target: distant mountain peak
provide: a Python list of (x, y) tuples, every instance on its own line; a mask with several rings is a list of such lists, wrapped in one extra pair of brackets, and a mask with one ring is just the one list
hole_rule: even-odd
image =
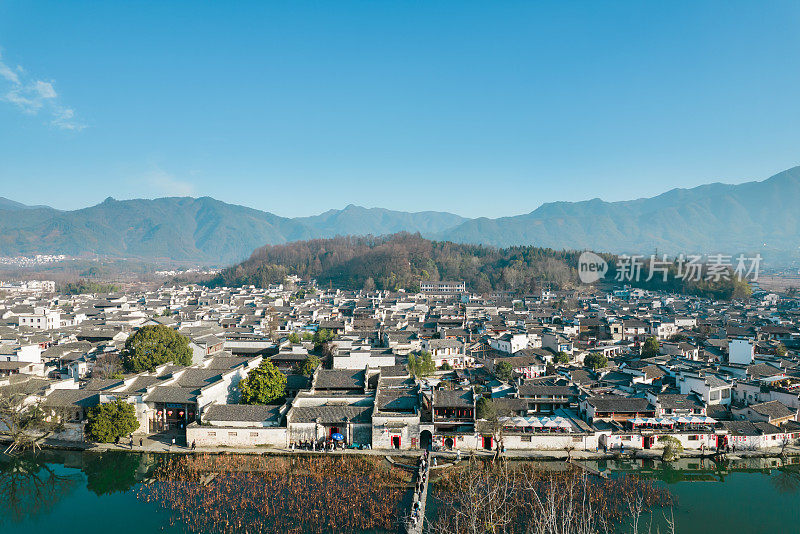
[[(497, 246), (532, 245), (557, 249), (590, 249), (618, 253), (649, 254), (656, 249), (665, 253), (779, 253), (796, 258), (800, 242), (800, 167), (794, 167), (763, 181), (730, 185), (715, 183), (687, 189), (674, 189), (653, 197), (610, 203), (597, 198), (580, 202), (549, 202), (527, 214), (490, 219), (485, 217), (469, 219), (451, 213), (434, 211), (406, 212), (382, 208), (366, 208), (353, 203), (314, 216), (290, 218), (205, 197), (179, 197), (121, 200), (109, 197), (98, 205), (72, 211), (61, 211), (0, 198), (0, 256), (61, 253), (76, 256), (91, 254), (149, 260), (164, 259), (221, 265), (240, 261), (262, 245), (345, 235), (387, 235), (402, 232), (417, 233), (436, 240)], [(27, 209), (25, 218), (14, 212)]]
[(53, 209), (48, 206), (42, 205), (27, 205), (4, 197), (0, 197), (0, 210), (6, 210), (13, 211), (18, 210), (41, 209)]

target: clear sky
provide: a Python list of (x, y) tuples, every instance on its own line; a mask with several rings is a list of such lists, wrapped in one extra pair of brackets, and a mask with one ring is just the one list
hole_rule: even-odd
[(472, 217), (523, 214), (548, 201), (589, 199), (624, 200), (715, 181), (734, 183), (761, 179), (800, 163), (800, 2), (735, 2), (410, 1), (108, 2), (0, 0), (0, 197), (72, 210), (99, 202), (108, 197), (208, 196), (289, 216), (312, 214), (351, 203), (412, 211), (434, 209)]

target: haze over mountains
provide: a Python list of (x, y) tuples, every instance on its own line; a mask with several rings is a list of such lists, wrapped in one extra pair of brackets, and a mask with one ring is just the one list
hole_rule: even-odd
[(143, 199), (118, 201), (110, 198), (95, 206), (73, 211), (62, 211), (44, 206), (28, 206), (0, 197), (0, 256), (41, 254), (94, 255), (161, 261), (195, 262), (210, 265), (227, 265), (247, 258), (258, 246), (339, 235), (385, 235), (407, 230), (433, 239), (500, 246), (529, 245), (559, 249), (589, 249), (618, 253), (702, 253), (760, 252), (783, 257), (797, 257), (800, 237), (800, 167), (795, 167), (763, 181), (737, 185), (711, 184), (689, 189), (674, 189), (656, 197), (619, 202), (607, 202), (597, 199), (581, 202), (557, 202), (544, 204), (530, 213), (513, 217), (469, 219), (445, 212), (403, 212), (377, 208), (368, 209), (352, 205), (311, 217), (289, 218), (250, 208), (225, 203), (208, 197)]

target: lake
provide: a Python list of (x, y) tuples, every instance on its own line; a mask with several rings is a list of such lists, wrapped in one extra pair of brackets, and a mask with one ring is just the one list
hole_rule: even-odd
[[(407, 477), (397, 469), (389, 469), (373, 458), (338, 457), (304, 458), (229, 455), (182, 459), (163, 455), (45, 451), (0, 462), (0, 532), (6, 534), (50, 532), (61, 534), (138, 534), (144, 532), (184, 533), (213, 531), (239, 533), (263, 531), (308, 533), (323, 532), (396, 532), (393, 521), (407, 497)], [(635, 472), (664, 484), (677, 499), (675, 518), (679, 534), (727, 532), (800, 532), (800, 467), (797, 463), (784, 466), (778, 459), (751, 459), (719, 465), (709, 461), (682, 460), (673, 465), (630, 460), (590, 463), (594, 467), (616, 475)]]

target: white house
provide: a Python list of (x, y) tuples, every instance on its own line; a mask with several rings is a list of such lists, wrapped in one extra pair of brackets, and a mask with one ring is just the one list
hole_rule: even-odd
[(728, 359), (729, 363), (746, 365), (750, 365), (753, 361), (755, 356), (755, 346), (752, 340), (746, 339), (731, 339), (728, 343), (729, 354)]

